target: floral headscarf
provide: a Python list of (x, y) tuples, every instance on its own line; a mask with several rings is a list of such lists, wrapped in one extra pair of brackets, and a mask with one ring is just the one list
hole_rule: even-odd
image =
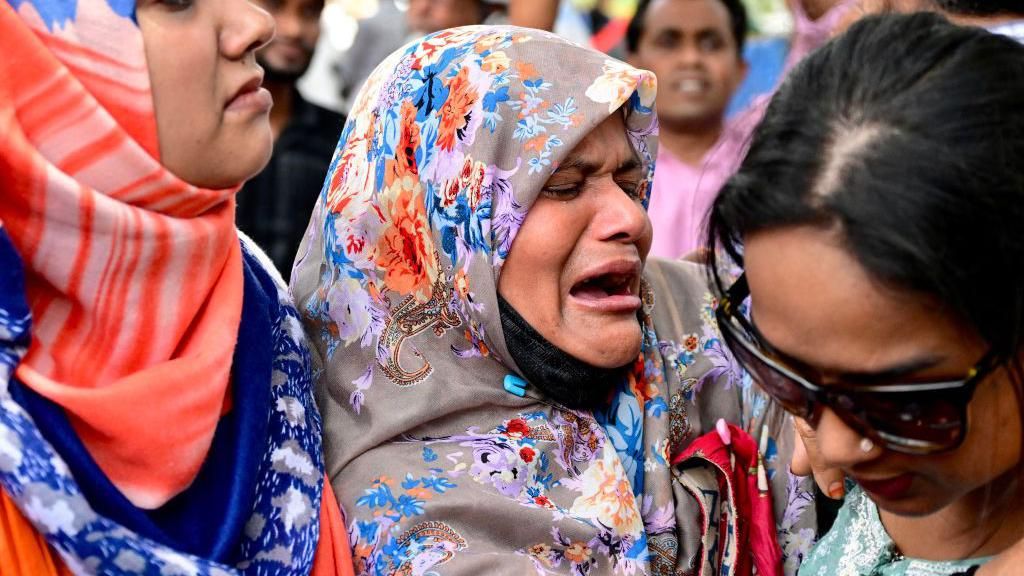
[[(700, 425), (700, 417), (686, 417), (693, 391), (706, 381), (703, 412), (739, 420), (739, 396), (724, 356), (697, 352), (715, 338), (706, 330), (684, 345), (657, 341), (652, 317), (645, 320), (644, 349), (611, 405), (595, 414), (558, 407), (531, 387), (521, 396), (506, 389), (507, 376), (519, 374), (503, 338), (497, 300), (497, 279), (517, 233), (548, 177), (588, 133), (612, 114), (623, 114), (628, 137), (648, 175), (642, 190), (648, 190), (656, 151), (655, 76), (544, 32), (508, 27), (466, 27), (439, 32), (398, 51), (378, 67), (356, 100), (293, 272), (292, 287), (307, 328), (324, 360), (319, 401), (324, 418), (327, 471), (349, 521), (357, 573), (421, 574), (437, 568), (445, 573), (669, 573), (699, 556), (699, 509), (672, 480), (668, 459)], [(710, 301), (698, 274), (683, 274), (695, 297), (685, 310), (710, 320)], [(695, 529), (692, 542), (681, 540), (677, 512)], [(646, 290), (647, 313), (654, 303)]]

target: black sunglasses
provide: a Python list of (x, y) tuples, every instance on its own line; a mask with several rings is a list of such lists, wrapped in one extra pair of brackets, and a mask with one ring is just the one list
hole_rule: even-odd
[(814, 383), (801, 374), (796, 362), (783, 360), (760, 336), (757, 330), (738, 308), (749, 297), (749, 288), (744, 274), (728, 290), (716, 309), (716, 319), (725, 343), (739, 362), (759, 385), (789, 412), (808, 421), (812, 426), (816, 425), (823, 407), (828, 407), (851, 428), (888, 449), (909, 454), (929, 454), (956, 449), (962, 442), (967, 432), (967, 407), (978, 384), (999, 365), (991, 350), (969, 372), (963, 380), (865, 385), (838, 384), (825, 386)]

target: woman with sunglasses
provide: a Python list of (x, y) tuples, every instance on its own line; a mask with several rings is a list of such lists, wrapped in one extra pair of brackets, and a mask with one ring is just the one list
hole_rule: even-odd
[(779, 404), (815, 429), (818, 455), (825, 464), (841, 469), (851, 481), (834, 527), (804, 559), (801, 575), (968, 574), (1024, 537), (1021, 444), (1024, 314), (1024, 84), (1024, 46), (978, 29), (959, 28), (932, 14), (866, 18), (797, 68), (775, 97), (742, 166), (717, 199), (710, 218), (711, 270), (720, 270), (723, 253), (740, 264), (744, 272), (733, 284), (718, 272), (714, 278), (724, 296), (716, 313), (719, 326), (735, 357)]

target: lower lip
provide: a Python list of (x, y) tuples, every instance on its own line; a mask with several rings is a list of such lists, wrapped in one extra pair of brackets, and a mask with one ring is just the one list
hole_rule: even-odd
[(641, 299), (637, 296), (633, 295), (613, 295), (597, 298), (582, 298), (570, 295), (573, 301), (583, 308), (606, 313), (635, 313), (642, 305)]
[(914, 479), (914, 475), (910, 473), (906, 473), (889, 479), (878, 481), (869, 481), (857, 480), (858, 484), (867, 492), (882, 499), (891, 501), (900, 499), (907, 495), (912, 485)]
[(260, 87), (257, 90), (246, 92), (237, 96), (228, 103), (226, 110), (231, 111), (238, 111), (267, 112), (273, 107), (273, 99), (271, 94), (266, 88)]

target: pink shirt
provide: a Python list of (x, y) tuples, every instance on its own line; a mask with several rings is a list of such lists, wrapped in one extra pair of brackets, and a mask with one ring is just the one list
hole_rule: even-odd
[(678, 258), (693, 251), (703, 244), (704, 224), (708, 212), (720, 188), (738, 166), (746, 139), (730, 133), (727, 127), (727, 132), (705, 156), (700, 166), (693, 166), (685, 163), (663, 147), (659, 147), (651, 198), (648, 212), (652, 222), (654, 232), (653, 243), (650, 255), (665, 258)]
[(794, 26), (791, 44), (784, 68), (784, 74), (811, 52), (821, 46), (831, 38), (836, 27), (840, 21), (855, 4), (855, 0), (840, 0), (816, 20), (811, 20), (805, 12), (801, 2), (792, 2), (791, 6), (794, 22)]

